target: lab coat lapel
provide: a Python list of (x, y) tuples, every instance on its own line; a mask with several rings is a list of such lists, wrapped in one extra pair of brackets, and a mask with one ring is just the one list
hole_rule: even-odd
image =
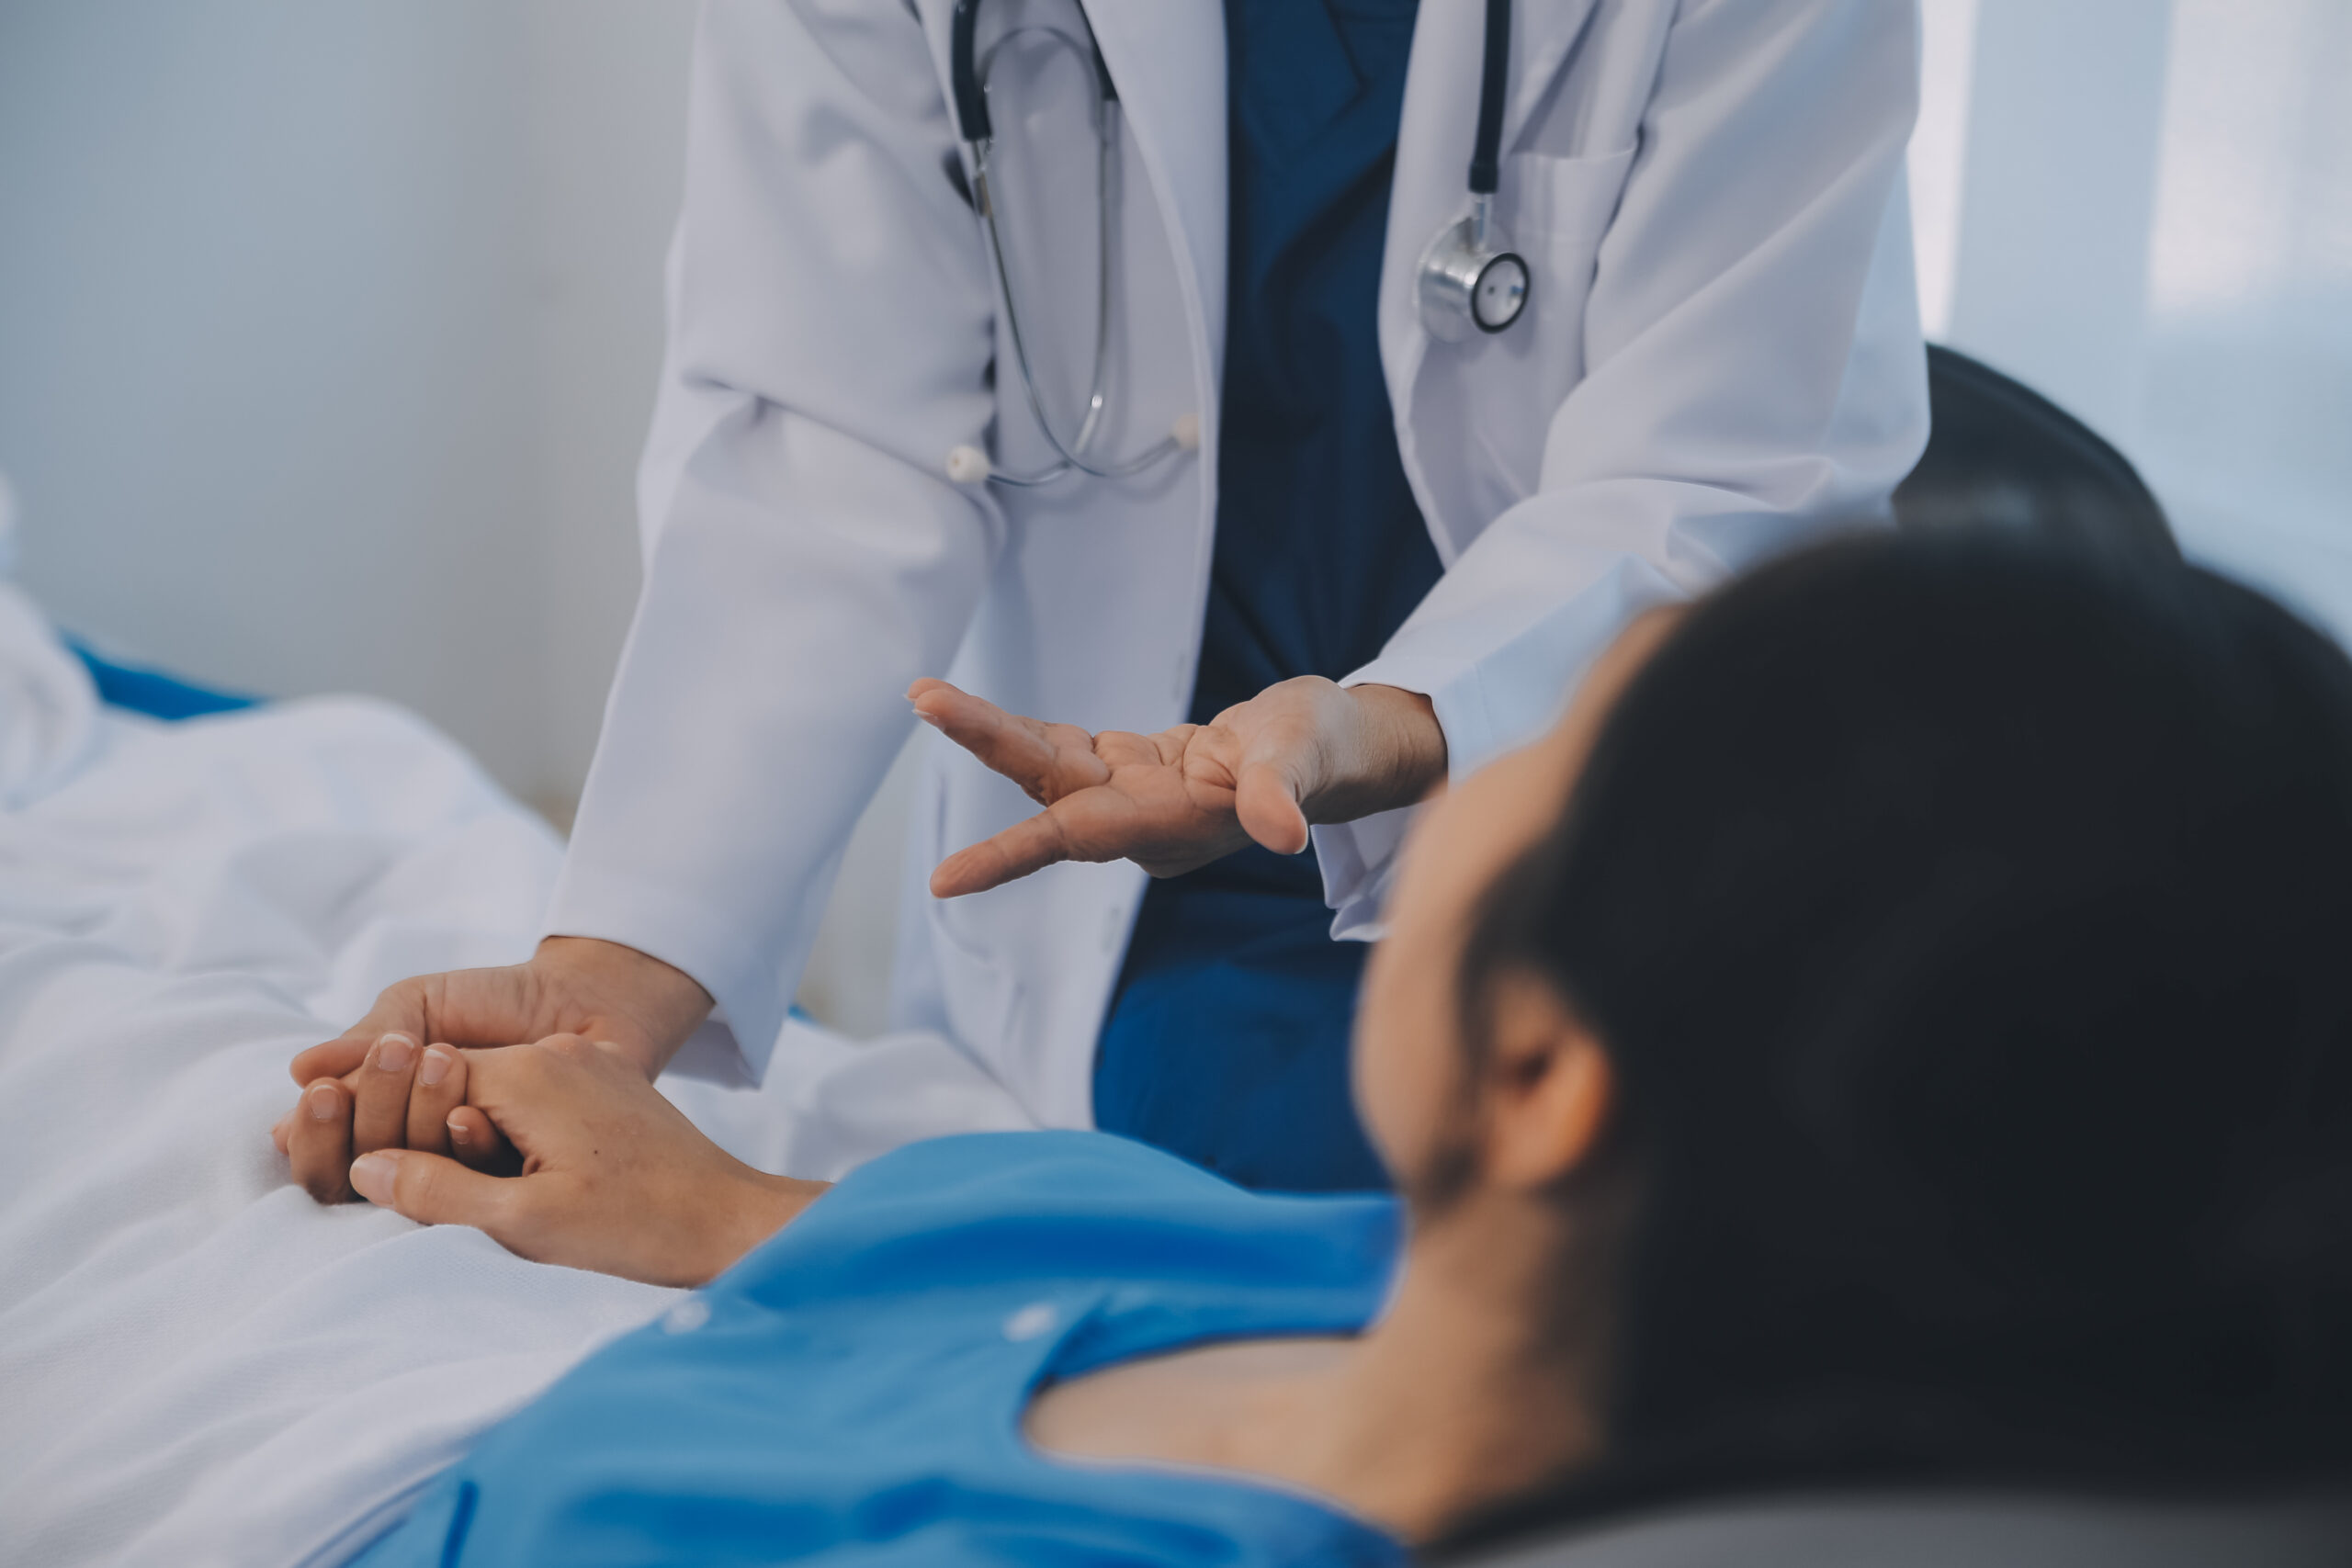
[[(1404, 468), (1442, 559), (1450, 564), (1484, 520), (1449, 514), (1446, 497), (1457, 491), (1436, 471), (1456, 468), (1468, 455), (1420, 453), (1415, 438), (1414, 389), (1430, 342), (1419, 316), (1417, 288), (1419, 259), (1435, 235), (1467, 213), (1466, 174), (1474, 140), (1483, 52), (1485, 0), (1420, 0), (1402, 109), (1380, 292), (1379, 331), (1384, 367), (1396, 419)], [(1541, 105), (1592, 15), (1597, 0), (1515, 0), (1511, 45), (1511, 77), (1501, 144), (1507, 160), (1529, 118)]]
[[(1511, 150), (1519, 130), (1540, 107), (1599, 4), (1599, 0), (1517, 0), (1513, 12), (1512, 82), (1507, 103), (1504, 151)], [(1482, 16), (1484, 7), (1475, 5), (1471, 8)], [(1476, 81), (1472, 84), (1474, 112)]]
[[(1226, 48), (1222, 7), (1209, 0), (1089, 0), (1086, 14), (1120, 97), (1127, 129), (1156, 183), (1169, 228), (1180, 236), (1179, 268), (1190, 276), (1196, 375), (1195, 405), (1202, 412), (1204, 471), (1214, 476), (1227, 274), (1228, 187)], [(1213, 508), (1214, 484), (1204, 484), (1204, 495)]]

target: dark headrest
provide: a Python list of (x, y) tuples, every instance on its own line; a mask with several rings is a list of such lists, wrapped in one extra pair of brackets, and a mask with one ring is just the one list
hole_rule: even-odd
[(2082, 422), (2012, 378), (1957, 351), (1931, 345), (1928, 352), (1932, 434), (1921, 461), (1894, 494), (1895, 517), (1905, 528), (1990, 524), (2094, 537), (2106, 547), (2178, 553), (2160, 505), (2131, 462)]
[(2352, 1499), (2233, 1504), (2166, 1504), (2011, 1495), (1933, 1495), (1761, 1500), (1710, 1506), (1583, 1527), (1442, 1561), (1467, 1568), (2338, 1568), (2352, 1561)]

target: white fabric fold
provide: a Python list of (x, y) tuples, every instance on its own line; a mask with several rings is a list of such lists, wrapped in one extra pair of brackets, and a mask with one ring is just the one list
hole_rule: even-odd
[[(91, 744), (34, 798), (0, 815), (0, 1564), (288, 1564), (341, 1562), (390, 1523), (437, 1470), (600, 1342), (658, 1314), (675, 1292), (519, 1259), (472, 1230), (424, 1228), (366, 1205), (322, 1210), (292, 1185), (267, 1130), (294, 1098), (287, 1060), (361, 1014), (381, 987), (414, 972), (513, 961), (527, 954), (560, 857), (556, 838), (445, 739), (403, 712), (375, 702), (320, 699), (169, 726), (93, 714)], [(1010, 1097), (937, 1036), (898, 1036), (868, 1051), (794, 1022), (760, 1091), (663, 1084), (719, 1143), (764, 1168), (826, 1178), (907, 1139), (942, 1131), (1027, 1124)], [(0, 734), (21, 732), (52, 688), (0, 675)], [(0, 672), (34, 669), (29, 634), (0, 646)]]
[[(96, 742), (98, 699), (86, 669), (56, 638), (45, 616), (18, 588), (0, 577), (0, 811), (18, 810), (41, 797), (81, 769)], [(5, 514), (0, 513), (0, 566), (5, 566), (8, 541)]]

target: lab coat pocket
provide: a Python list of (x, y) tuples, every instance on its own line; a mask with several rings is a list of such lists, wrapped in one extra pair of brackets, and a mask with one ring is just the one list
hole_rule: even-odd
[[(954, 1042), (992, 1070), (1000, 1066), (1016, 1033), (1023, 990), (1007, 959), (990, 952), (983, 932), (1011, 916), (1005, 906), (1030, 891), (1023, 884), (1015, 885), (953, 900), (925, 899), (925, 932), (938, 983), (942, 1005)], [(944, 779), (939, 786), (930, 838), (928, 864), (937, 864), (946, 845), (947, 792)]]
[(1614, 213), (1637, 148), (1629, 147), (1611, 152), (1571, 157), (1533, 152), (1516, 153), (1508, 160), (1504, 189), (1517, 191), (1504, 220), (1544, 283), (1565, 287), (1579, 315), (1601, 240)]
[(1630, 148), (1605, 154), (1567, 157), (1528, 151), (1506, 160), (1497, 213), (1503, 231), (1531, 269), (1529, 305), (1519, 321), (1503, 332), (1463, 343), (1430, 343), (1415, 382), (1413, 415), (1419, 449), (1431, 485), (1473, 533), (1538, 488), (1546, 437), (1555, 412), (1585, 375), (1586, 312), (1602, 242), (1616, 211), (1636, 150)]
[[(1016, 1032), (1023, 989), (1007, 962), (978, 946), (956, 929), (967, 900), (934, 901), (929, 910), (929, 932), (941, 987), (943, 1003), (956, 1042), (987, 1066), (1000, 1066)], [(991, 895), (970, 896), (985, 901)]]

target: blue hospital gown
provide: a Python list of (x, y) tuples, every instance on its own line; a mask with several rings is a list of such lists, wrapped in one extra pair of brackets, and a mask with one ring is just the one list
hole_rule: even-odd
[(1394, 1539), (1306, 1495), (1236, 1478), (1170, 1469), (1067, 1463), (1035, 1451), (1020, 1434), (1027, 1399), (1041, 1382), (1207, 1339), (1356, 1332), (1379, 1310), (1398, 1251), (1398, 1212), (1389, 1199), (1254, 1196), (1146, 1146), (1102, 1134), (975, 1134), (917, 1145), (868, 1165), (704, 1292), (590, 1358), (533, 1404), (485, 1436), (360, 1562), (393, 1565), (824, 1562), (830, 1564), (1404, 1564)]

